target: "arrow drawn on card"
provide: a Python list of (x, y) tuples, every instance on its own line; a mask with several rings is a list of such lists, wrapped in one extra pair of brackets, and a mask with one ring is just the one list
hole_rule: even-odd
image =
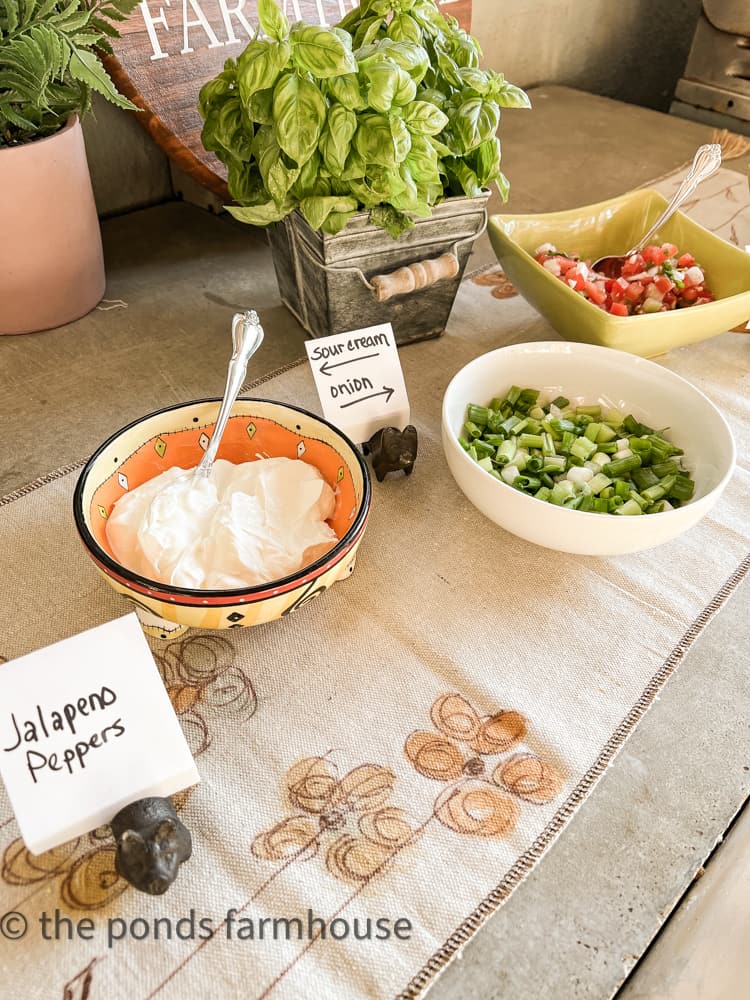
[(341, 404), (341, 408), (346, 408), (356, 404), (379, 396), (386, 395), (387, 397), (385, 401), (387, 404), (395, 391), (395, 389), (384, 386), (382, 391), (370, 394), (344, 404)]
[(331, 364), (327, 361), (321, 366), (320, 371), (322, 374), (330, 375), (333, 369), (347, 365), (358, 361), (380, 357), (379, 351), (373, 354), (352, 358), (335, 364)]

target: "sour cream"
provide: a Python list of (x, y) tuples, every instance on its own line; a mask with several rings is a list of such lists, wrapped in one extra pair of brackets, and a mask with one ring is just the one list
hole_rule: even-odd
[(326, 553), (338, 539), (326, 521), (334, 514), (334, 493), (317, 468), (297, 459), (269, 458), (235, 465), (225, 460), (216, 460), (208, 478), (193, 480), (193, 469), (171, 468), (122, 496), (114, 505), (105, 529), (113, 554), (123, 566), (149, 579), (183, 588), (221, 590), (256, 586), (291, 575)]

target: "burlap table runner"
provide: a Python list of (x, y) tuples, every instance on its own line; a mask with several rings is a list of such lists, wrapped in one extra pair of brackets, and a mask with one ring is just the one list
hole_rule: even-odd
[[(112, 842), (105, 829), (36, 859), (24, 850), (4, 792), (0, 792), (0, 914), (15, 910), (29, 921), (24, 940), (0, 940), (1, 995), (72, 1000), (219, 997), (352, 1000), (417, 995), (536, 863), (577, 809), (697, 635), (750, 569), (750, 385), (747, 374), (748, 338), (727, 334), (660, 359), (700, 387), (725, 413), (737, 438), (740, 466), (715, 511), (684, 537), (651, 552), (611, 559), (582, 558), (549, 552), (508, 535), (482, 518), (458, 491), (444, 463), (439, 428), (442, 394), (452, 374), (470, 359), (502, 344), (555, 338), (551, 329), (520, 297), (508, 298), (499, 278), (465, 281), (446, 337), (401, 351), (421, 445), (413, 477), (374, 485), (373, 512), (354, 576), (286, 620), (246, 630), (198, 632), (152, 646), (201, 771), (202, 784), (179, 799), (180, 812), (194, 834), (195, 855), (167, 897), (152, 899), (129, 889), (113, 872)], [(122, 614), (128, 609), (94, 572), (75, 535), (70, 512), (76, 469), (60, 472), (5, 499), (0, 519), (1, 655), (14, 657)], [(264, 380), (258, 394), (317, 409), (312, 379), (306, 365)], [(54, 916), (92, 920), (88, 941)], [(730, 224), (747, 224), (739, 212)]]

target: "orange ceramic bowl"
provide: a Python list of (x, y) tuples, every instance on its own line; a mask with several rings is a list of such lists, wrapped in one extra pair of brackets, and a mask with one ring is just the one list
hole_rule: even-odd
[(289, 404), (257, 399), (239, 399), (235, 404), (219, 450), (219, 457), (237, 463), (268, 457), (298, 458), (317, 467), (336, 494), (335, 511), (329, 522), (340, 540), (325, 556), (291, 576), (256, 587), (227, 591), (190, 590), (152, 581), (124, 567), (115, 558), (105, 536), (106, 521), (114, 504), (125, 493), (173, 466), (189, 469), (198, 465), (210, 438), (221, 401), (196, 401), (167, 408), (141, 418), (116, 433), (97, 449), (82, 471), (74, 493), (74, 515), (78, 532), (97, 569), (114, 589), (134, 604), (142, 623), (149, 633), (168, 638), (190, 627), (217, 629), (255, 625), (287, 616), (352, 572), (371, 504), (371, 485), (367, 466), (354, 444), (328, 421)]

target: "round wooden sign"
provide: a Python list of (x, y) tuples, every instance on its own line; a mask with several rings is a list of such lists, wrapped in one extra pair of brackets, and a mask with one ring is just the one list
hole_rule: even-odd
[[(142, 0), (128, 20), (119, 25), (121, 37), (112, 41), (115, 57), (106, 58), (107, 67), (118, 89), (142, 109), (136, 117), (158, 144), (181, 169), (222, 197), (227, 197), (225, 168), (215, 156), (203, 149), (200, 139), (202, 123), (196, 106), (201, 86), (221, 70), (226, 59), (240, 54), (257, 29), (257, 0)], [(290, 21), (304, 20), (327, 25), (333, 25), (358, 4), (352, 0), (281, 0), (280, 5)], [(472, 0), (436, 0), (442, 11), (456, 17), (464, 28), (470, 29)]]

